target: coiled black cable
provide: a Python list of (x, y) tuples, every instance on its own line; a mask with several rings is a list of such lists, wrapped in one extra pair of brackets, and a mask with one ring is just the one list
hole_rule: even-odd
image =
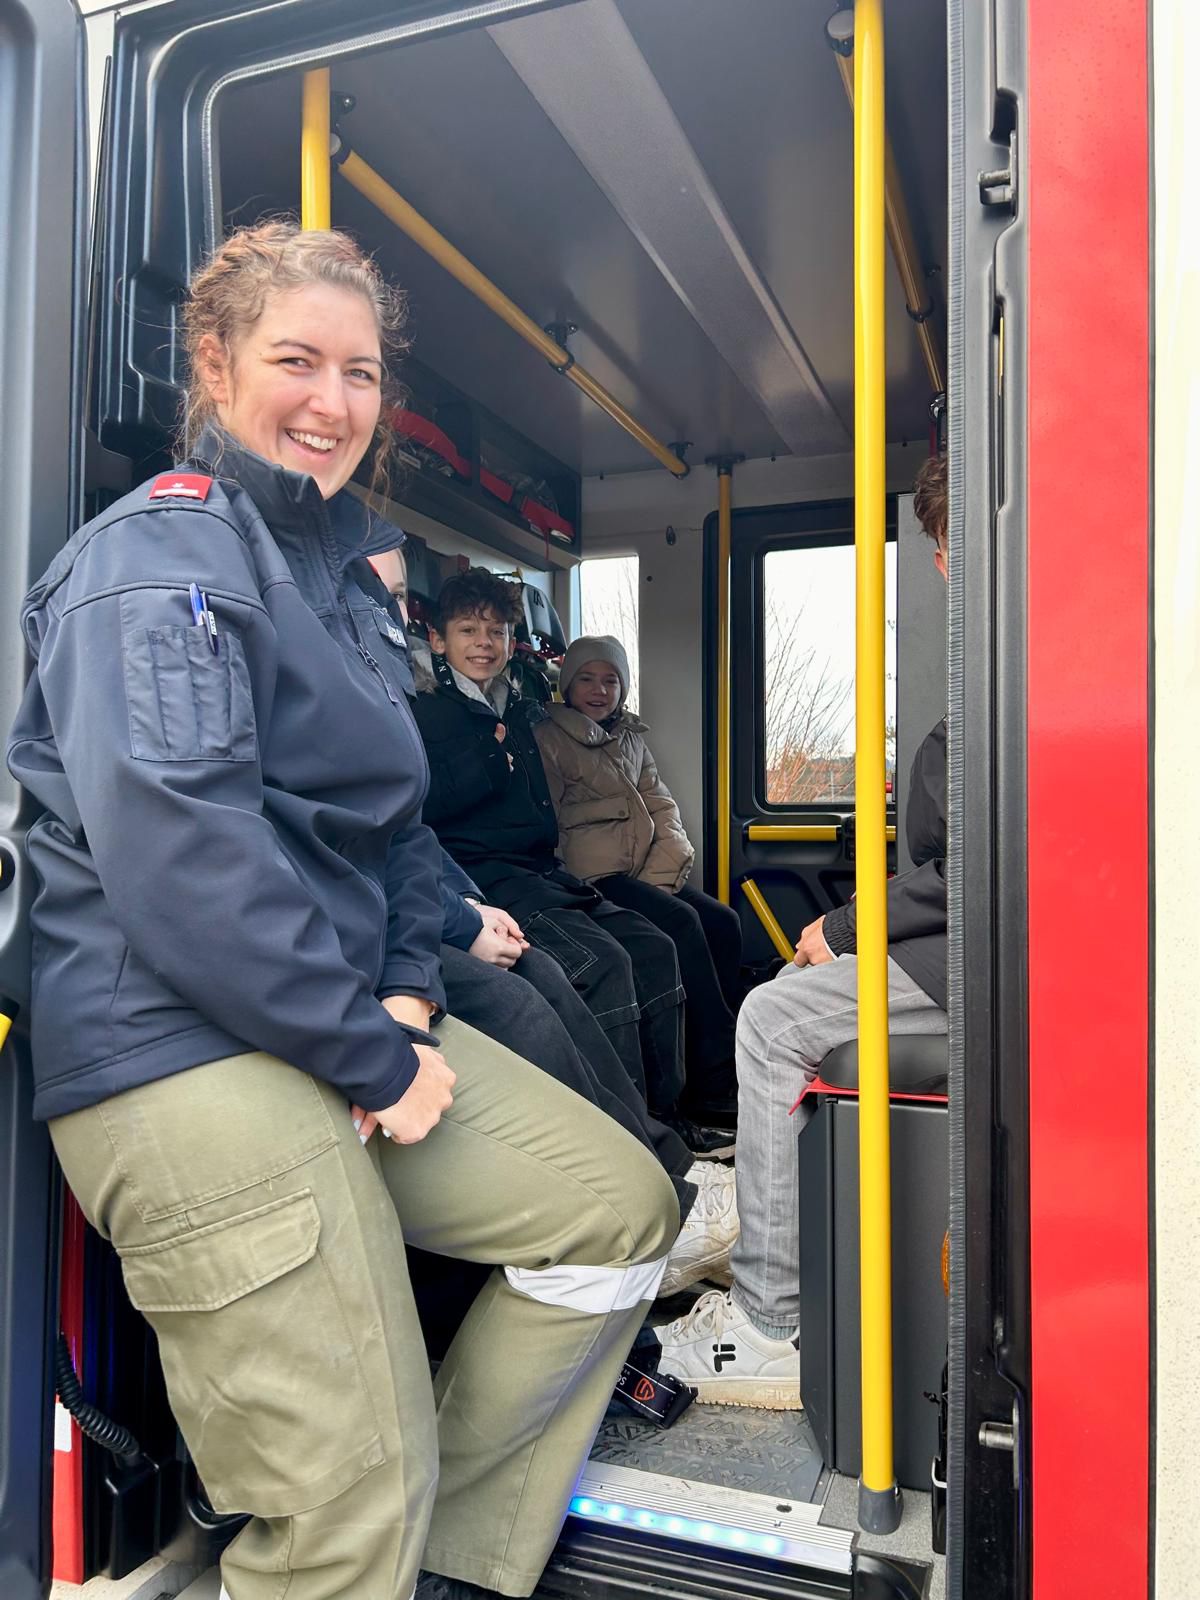
[(144, 1452), (130, 1431), (114, 1421), (84, 1399), (80, 1383), (74, 1367), (66, 1336), (60, 1333), (56, 1347), (55, 1370), (58, 1397), (85, 1435), (121, 1459), (132, 1461), (139, 1459)]

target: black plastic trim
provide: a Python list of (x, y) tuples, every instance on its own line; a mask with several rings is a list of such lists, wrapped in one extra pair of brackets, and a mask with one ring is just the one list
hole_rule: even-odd
[[(950, 954), (951, 1272), (947, 1588), (951, 1600), (1016, 1600), (1029, 1594), (1029, 1277), (1026, 803), (1025, 528), (1026, 265), (1024, 215), (980, 204), (978, 173), (1023, 160), (1017, 131), (1024, 87), (1024, 7), (1020, 0), (949, 0), (951, 222), (949, 444), (951, 499), (950, 552)], [(1016, 1492), (1013, 1455), (979, 1444), (982, 1423), (1011, 1421), (1019, 1418)], [(1000, 317), (1004, 317), (1004, 383), (1000, 383)], [(1019, 171), (1014, 194), (1028, 193)]]
[(653, 1537), (636, 1529), (607, 1530), (569, 1519), (535, 1593), (544, 1600), (627, 1600), (630, 1595), (670, 1595), (673, 1600), (813, 1600), (891, 1600), (892, 1594), (909, 1600), (909, 1590), (857, 1591), (851, 1575), (810, 1571), (764, 1557), (722, 1555), (692, 1544)]
[[(9, 727), (23, 691), (26, 666), (18, 618), (22, 596), (69, 535), (77, 513), (80, 476), (78, 414), (80, 268), (84, 258), (81, 184), (83, 113), (79, 20), (72, 6), (28, 0), (0, 0), (0, 398), (0, 428), (6, 451), (0, 479), (0, 623), (5, 641), (5, 669), (0, 684), (0, 726)], [(50, 1582), (53, 1443), (53, 1347), (58, 1321), (58, 1194), (48, 1133), (31, 1116), (32, 1082), (27, 1031), (19, 1020), (0, 1056), (0, 1460), (0, 1592), (6, 1600), (40, 1600)], [(5, 865), (0, 901), (0, 993), (24, 1003), (29, 981), (28, 909), (35, 889), (22, 844), (35, 810), (6, 770), (0, 769), (0, 853)]]

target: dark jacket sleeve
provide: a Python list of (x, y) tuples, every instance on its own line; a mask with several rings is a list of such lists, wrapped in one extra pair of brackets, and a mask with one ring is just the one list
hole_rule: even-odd
[(256, 657), (274, 659), (274, 630), (256, 597), (242, 609), (240, 627), (226, 623), (217, 657), (196, 647), (197, 630), (184, 626), (186, 594), (148, 586), (90, 597), (48, 622), (39, 650), (38, 677), (49, 723), (109, 911), (131, 950), (197, 1011), (252, 1048), (266, 1051), (332, 1084), (369, 1110), (388, 1106), (406, 1091), (418, 1066), (410, 1043), (372, 994), (369, 977), (346, 963), (334, 924), (286, 859), (264, 810), (256, 706), (251, 691)]
[[(424, 818), (435, 828), (441, 822), (476, 807), (489, 798), (507, 792), (511, 779), (511, 771), (503, 745), (489, 734), (467, 730), (457, 734), (446, 726), (450, 717), (457, 723), (456, 707), (445, 707), (437, 694), (420, 694), (414, 704), (414, 713), (425, 744), (430, 771), (430, 785), (423, 809)], [(472, 716), (471, 721), (488, 725), (484, 719)]]
[[(905, 817), (908, 848), (915, 865), (908, 871), (889, 880), (887, 887), (887, 927), (889, 944), (947, 931), (945, 868), (946, 838), (946, 727), (943, 720), (923, 741), (913, 762)], [(826, 942), (836, 956), (856, 951), (856, 909), (854, 901), (826, 913), (822, 929)]]
[(444, 905), (441, 890), (441, 851), (433, 832), (423, 824), (415, 824), (392, 836), (387, 865), (388, 933), (383, 972), (377, 993), (380, 998), (400, 994), (429, 999), (440, 1011), (446, 1002), (441, 978), (439, 950), (443, 935)]
[(483, 902), (482, 891), (442, 848), (441, 853), (442, 872), (441, 889), (444, 910), (443, 943), (467, 952), (483, 928), (483, 920), (476, 907), (467, 903), (466, 895)]

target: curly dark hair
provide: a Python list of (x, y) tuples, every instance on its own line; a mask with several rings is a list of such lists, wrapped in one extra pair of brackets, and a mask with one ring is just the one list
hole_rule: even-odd
[(948, 530), (948, 482), (947, 459), (944, 453), (929, 456), (923, 463), (914, 480), (914, 511), (925, 533), (935, 541), (945, 541)]
[(462, 616), (483, 616), (490, 612), (507, 624), (514, 627), (523, 615), (523, 605), (521, 585), (499, 577), (485, 567), (470, 567), (464, 572), (455, 575), (444, 583), (433, 606), (429, 621), (433, 629), (443, 635), (449, 621)]

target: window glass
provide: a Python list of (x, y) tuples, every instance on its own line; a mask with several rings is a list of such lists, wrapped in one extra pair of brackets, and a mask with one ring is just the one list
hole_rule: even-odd
[(625, 648), (630, 668), (630, 686), (627, 704), (634, 711), (638, 705), (638, 674), (639, 562), (636, 556), (586, 559), (580, 563), (581, 634), (615, 636)]
[[(763, 788), (766, 803), (774, 806), (838, 804), (853, 800), (855, 737), (855, 553), (852, 545), (812, 546), (767, 552), (763, 558), (764, 654), (763, 666), (765, 723)], [(895, 769), (896, 544), (889, 540), (885, 555), (886, 766), (890, 793)]]

